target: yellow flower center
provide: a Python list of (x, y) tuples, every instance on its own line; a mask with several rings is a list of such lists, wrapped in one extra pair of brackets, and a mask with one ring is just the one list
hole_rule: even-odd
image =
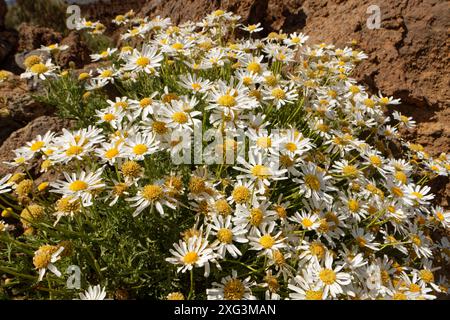
[(330, 269), (324, 269), (319, 273), (319, 277), (322, 281), (324, 283), (327, 285), (332, 285), (334, 282), (335, 284), (336, 276), (336, 275), (334, 271)]
[(38, 269), (46, 268), (50, 263), (52, 254), (57, 250), (56, 246), (45, 245), (40, 247), (38, 251), (36, 251), (34, 256), (33, 258), (33, 262), (34, 266)]
[(252, 78), (250, 77), (243, 77), (243, 83), (248, 86), (252, 84), (253, 82)]
[(353, 212), (357, 212), (358, 211), (360, 207), (359, 202), (355, 199), (349, 199), (348, 204), (348, 206), (349, 210)]
[(80, 204), (78, 200), (74, 199), (71, 197), (64, 197), (57, 201), (56, 206), (57, 210), (64, 213), (70, 213), (78, 211), (80, 208)]
[(261, 65), (257, 62), (250, 62), (247, 67), (247, 70), (251, 72), (258, 73), (260, 73), (262, 70)]
[(419, 285), (412, 283), (410, 285), (410, 290), (411, 292), (415, 292), (416, 293), (421, 291), (421, 289)]
[(281, 88), (276, 88), (274, 89), (273, 89), (271, 93), (273, 97), (274, 97), (279, 100), (285, 98), (286, 94)]
[(364, 102), (364, 104), (369, 108), (374, 108), (375, 104), (375, 102), (371, 99), (367, 98), (369, 99), (365, 99)]
[(103, 120), (108, 122), (112, 121), (116, 119), (116, 116), (114, 114), (108, 113), (103, 116)]
[(146, 57), (139, 57), (136, 61), (136, 65), (140, 67), (144, 68), (150, 64), (150, 59)]
[(152, 127), (153, 131), (161, 135), (166, 133), (167, 132), (167, 128), (165, 123), (164, 122), (156, 121), (154, 123), (153, 121)]
[(404, 194), (401, 188), (395, 186), (391, 188), (391, 191), (394, 196), (399, 197), (403, 197)]
[(272, 139), (269, 137), (259, 137), (256, 142), (257, 146), (259, 146), (261, 148), (270, 148), (272, 145)]
[(278, 83), (278, 82), (277, 78), (273, 75), (270, 75), (265, 77), (265, 81), (268, 85), (273, 87), (274, 86)]
[(311, 254), (319, 258), (320, 259), (324, 257), (325, 253), (325, 248), (321, 243), (315, 242), (311, 244), (309, 249), (310, 249)]
[(281, 52), (279, 53), (275, 56), (276, 60), (280, 61), (284, 61), (286, 59), (286, 55), (283, 53)]
[(177, 123), (182, 124), (186, 123), (188, 120), (188, 115), (184, 112), (175, 112), (172, 116), (172, 120)]
[(419, 236), (417, 235), (411, 235), (411, 237), (410, 237), (412, 242), (416, 245), (419, 246), (423, 243), (422, 242)]
[(343, 174), (347, 176), (354, 176), (358, 173), (358, 169), (355, 166), (351, 165), (347, 165), (342, 168), (342, 170)]
[(39, 63), (32, 66), (31, 65), (30, 71), (36, 74), (43, 74), (48, 71), (48, 67), (42, 63)]
[(33, 143), (30, 147), (31, 150), (35, 152), (36, 151), (40, 150), (45, 144), (43, 141), (37, 141)]
[(213, 12), (213, 15), (217, 17), (219, 17), (225, 14), (225, 11), (221, 10), (217, 10)]
[(193, 178), (192, 176), (189, 182), (189, 189), (192, 193), (197, 194), (201, 193), (206, 191), (206, 186), (205, 181), (203, 178), (194, 176)]
[(181, 43), (177, 42), (178, 43), (174, 43), (172, 46), (173, 49), (177, 51), (179, 51), (183, 49), (184, 47), (185, 46)]
[(395, 175), (394, 176), (395, 178), (403, 184), (406, 184), (407, 180), (407, 177), (405, 173), (401, 171), (396, 171)]
[(282, 166), (286, 168), (290, 167), (294, 165), (294, 160), (289, 157), (288, 155), (282, 155), (284, 154), (280, 155), (280, 162)]
[(232, 194), (232, 196), (235, 202), (239, 204), (240, 204), (244, 203), (248, 201), (250, 197), (250, 192), (248, 188), (244, 186), (236, 186), (233, 191)]
[(217, 237), (220, 242), (228, 244), (232, 243), (233, 235), (232, 231), (229, 229), (225, 228), (221, 228), (217, 233)]
[(258, 226), (262, 223), (264, 216), (263, 211), (259, 208), (252, 208), (250, 211), (250, 223), (254, 226)]
[(419, 271), (419, 274), (421, 278), (424, 282), (429, 283), (434, 282), (434, 276), (432, 272), (428, 270), (424, 269), (423, 269)]
[(307, 218), (303, 218), (301, 224), (302, 222), (302, 224), (305, 228), (309, 228), (313, 225), (313, 221), (311, 219)]
[(215, 207), (218, 213), (223, 216), (227, 216), (232, 213), (232, 209), (226, 200), (222, 199), (220, 199), (215, 202)]
[(145, 108), (149, 106), (153, 103), (153, 99), (149, 98), (144, 98), (140, 100), (139, 105), (141, 108)]
[(237, 102), (236, 101), (235, 97), (231, 96), (233, 95), (226, 94), (228, 95), (224, 95), (218, 98), (217, 103), (222, 106), (227, 107), (231, 107), (235, 106)]
[(198, 83), (192, 83), (192, 84), (191, 86), (194, 91), (198, 91), (203, 87)]
[(436, 211), (436, 215), (439, 221), (442, 221), (440, 222), (444, 221), (445, 218), (442, 212), (438, 211), (437, 213)]
[(423, 197), (423, 195), (421, 193), (417, 192), (412, 192), (411, 194), (414, 196), (418, 199), (422, 199)]
[(42, 60), (39, 56), (33, 55), (31, 55), (25, 59), (24, 64), (27, 68), (31, 68), (34, 65), (38, 64), (42, 62)]
[(111, 70), (105, 70), (99, 75), (103, 78), (108, 78), (112, 76), (113, 75), (113, 71)]
[(373, 155), (369, 157), (369, 160), (371, 164), (377, 167), (380, 167), (382, 165), (382, 161), (381, 158), (375, 155)]
[(133, 161), (127, 161), (121, 166), (121, 170), (124, 176), (135, 178), (139, 177), (141, 173), (142, 169), (142, 168), (137, 162)]
[(186, 264), (190, 265), (195, 264), (198, 260), (199, 258), (197, 253), (192, 251), (187, 253), (186, 254), (183, 258), (183, 262)]
[(285, 264), (285, 260), (284, 256), (282, 252), (278, 250), (274, 250), (273, 253), (273, 258), (275, 263), (279, 266), (281, 266)]
[(360, 247), (364, 247), (366, 245), (367, 241), (362, 237), (357, 237), (356, 240), (358, 244)]
[(109, 159), (111, 159), (118, 155), (119, 153), (119, 152), (117, 148), (112, 148), (108, 150), (105, 153), (105, 157)]
[(148, 151), (148, 147), (146, 145), (142, 144), (138, 144), (133, 147), (133, 153), (137, 155), (142, 155), (146, 152)]
[(252, 174), (252, 175), (256, 177), (256, 178), (263, 179), (268, 177), (272, 174), (270, 174), (270, 169), (267, 167), (263, 165), (256, 165), (250, 170)]
[(353, 85), (349, 87), (349, 91), (353, 94), (356, 94), (360, 92), (360, 91), (359, 87)]
[(318, 291), (310, 290), (306, 290), (305, 295), (306, 300), (322, 300), (323, 291), (319, 290)]
[(307, 174), (304, 179), (307, 186), (311, 189), (317, 191), (319, 191), (321, 186), (319, 179), (314, 175), (312, 174)]
[(263, 248), (268, 249), (272, 248), (275, 243), (275, 239), (270, 235), (263, 235), (259, 240), (259, 242)]
[(147, 200), (152, 202), (155, 201), (159, 200), (162, 196), (163, 194), (163, 190), (160, 186), (156, 185), (146, 185), (142, 190), (141, 192), (143, 197)]
[(283, 219), (287, 217), (287, 213), (286, 209), (282, 206), (280, 205), (276, 205), (274, 209), (277, 214), (279, 218)]
[(21, 181), (17, 186), (15, 190), (15, 191), (18, 195), (22, 197), (26, 196), (33, 191), (33, 181), (28, 179), (25, 180)]
[(393, 300), (407, 300), (407, 296), (404, 293), (398, 292), (393, 295)]
[(87, 189), (89, 185), (85, 182), (81, 180), (76, 180), (69, 185), (69, 189), (74, 192), (82, 191)]
[(285, 148), (289, 151), (291, 152), (295, 152), (297, 150), (297, 146), (296, 144), (292, 142), (289, 142), (285, 144)]
[(225, 284), (224, 289), (224, 296), (225, 300), (241, 300), (244, 296), (245, 292), (245, 288), (242, 282), (238, 279), (232, 279)]
[(68, 148), (65, 153), (66, 153), (67, 156), (72, 156), (81, 154), (83, 151), (83, 147), (75, 145), (73, 145)]
[(116, 102), (114, 105), (115, 108), (119, 108), (124, 109), (124, 110), (128, 108), (128, 103), (124, 101), (118, 101), (120, 102)]
[(185, 300), (185, 298), (183, 294), (179, 292), (172, 292), (174, 293), (170, 293), (167, 297), (167, 300)]

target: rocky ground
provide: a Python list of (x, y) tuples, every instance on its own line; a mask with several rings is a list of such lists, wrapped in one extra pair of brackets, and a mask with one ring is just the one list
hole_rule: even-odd
[[(432, 157), (450, 151), (449, 64), (449, 52), (448, 32), (450, 25), (450, 10), (447, 2), (440, 0), (379, 0), (375, 3), (381, 8), (381, 29), (369, 30), (365, 22), (369, 16), (366, 11), (373, 1), (365, 0), (165, 0), (132, 0), (128, 1), (112, 0), (106, 4), (101, 2), (94, 5), (86, 5), (81, 8), (85, 14), (106, 24), (116, 15), (133, 9), (140, 15), (171, 17), (175, 23), (191, 20), (199, 20), (207, 13), (220, 8), (236, 12), (242, 16), (245, 23), (261, 22), (265, 33), (281, 30), (288, 32), (300, 31), (310, 36), (310, 42), (324, 42), (343, 47), (355, 40), (360, 48), (368, 54), (369, 58), (359, 66), (354, 75), (360, 81), (364, 83), (375, 93), (380, 92), (402, 99), (402, 105), (398, 107), (401, 112), (414, 118), (418, 124), (414, 130), (404, 133), (410, 140), (422, 144)], [(16, 76), (11, 83), (0, 85), (0, 161), (7, 160), (12, 150), (32, 138), (33, 134), (43, 133), (48, 129), (57, 129), (66, 124), (51, 116), (54, 111), (36, 102), (25, 83)], [(74, 31), (66, 37), (50, 29), (24, 24), (17, 30), (6, 30), (4, 26), (5, 5), (4, 0), (0, 0), (0, 69), (7, 69), (17, 74), (21, 72), (19, 64), (25, 52), (60, 40), (71, 48), (58, 58), (60, 64), (66, 67), (71, 60), (80, 68), (90, 60), (87, 47)], [(438, 195), (438, 202), (445, 207), (450, 207), (450, 184), (448, 178), (435, 181), (432, 188)], [(0, 164), (0, 175), (7, 169)]]

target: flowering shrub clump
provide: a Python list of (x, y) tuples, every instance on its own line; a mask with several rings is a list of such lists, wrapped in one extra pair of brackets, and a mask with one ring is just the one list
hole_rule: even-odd
[[(218, 9), (199, 23), (188, 22), (176, 27), (167, 18), (139, 19), (130, 12), (112, 21), (126, 30), (121, 39), (122, 46), (91, 55), (99, 66), (89, 71), (60, 70), (51, 60), (43, 61), (38, 55), (29, 60), (23, 77), (44, 82), (47, 92), (41, 99), (58, 107), (62, 116), (77, 119), (80, 127), (41, 135), (15, 151), (16, 158), (10, 165), (22, 172), (0, 179), (0, 204), (4, 210), (1, 228), (1, 272), (11, 277), (3, 295), (19, 293), (42, 298), (135, 298), (150, 297), (163, 299), (434, 299), (438, 293), (447, 294), (447, 280), (440, 269), (448, 268), (450, 213), (432, 203), (434, 197), (427, 183), (436, 176), (447, 176), (450, 171), (450, 156), (430, 157), (421, 146), (404, 141), (397, 130), (412, 128), (416, 122), (396, 111), (390, 112), (399, 101), (390, 97), (370, 94), (349, 75), (357, 64), (367, 56), (353, 48), (338, 49), (331, 45), (304, 45), (308, 37), (302, 34), (271, 33), (263, 39), (257, 37), (261, 25), (239, 25), (239, 16)], [(80, 267), (81, 287), (92, 285), (84, 294), (67, 285), (73, 278), (67, 267)], [(83, 19), (78, 28), (82, 32), (98, 33), (98, 24)], [(57, 179), (36, 179), (26, 169), (38, 161), (43, 176)]]

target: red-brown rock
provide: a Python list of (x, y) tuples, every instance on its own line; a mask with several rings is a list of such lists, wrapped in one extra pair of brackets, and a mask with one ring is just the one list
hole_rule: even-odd
[(78, 32), (73, 31), (66, 37), (61, 41), (61, 45), (66, 45), (70, 47), (68, 49), (60, 52), (57, 58), (57, 64), (63, 68), (67, 68), (70, 62), (73, 62), (77, 68), (80, 68), (91, 61), (90, 55), (91, 53), (89, 49), (82, 39)]
[(25, 23), (23, 23), (18, 27), (19, 35), (19, 46), (18, 50), (19, 52), (27, 50), (39, 49), (42, 45), (47, 46), (55, 43), (59, 43), (62, 39), (61, 33), (57, 32), (50, 28), (40, 27)]

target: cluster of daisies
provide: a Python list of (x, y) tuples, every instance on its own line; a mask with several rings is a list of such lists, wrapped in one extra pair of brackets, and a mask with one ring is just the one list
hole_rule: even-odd
[[(35, 158), (41, 159), (40, 172), (53, 169), (62, 173), (60, 181), (35, 184), (24, 174), (9, 175), (0, 180), (0, 193), (10, 193), (25, 204), (22, 214), (25, 231), (32, 229), (28, 221), (37, 219), (45, 209), (33, 195), (51, 192), (61, 196), (49, 209), (54, 216), (54, 223), (83, 214), (99, 202), (106, 202), (111, 206), (121, 206), (131, 215), (161, 215), (162, 219), (177, 212), (195, 218), (195, 222), (174, 245), (165, 261), (176, 266), (179, 273), (191, 272), (196, 278), (204, 276), (209, 287), (204, 294), (209, 299), (435, 299), (438, 293), (447, 294), (447, 280), (442, 270), (449, 262), (450, 244), (447, 238), (450, 221), (450, 213), (433, 204), (434, 197), (426, 183), (437, 176), (449, 176), (450, 155), (431, 156), (419, 145), (404, 141), (398, 132), (415, 126), (414, 120), (391, 110), (400, 102), (392, 97), (371, 94), (348, 75), (366, 55), (352, 47), (338, 49), (331, 45), (304, 45), (308, 37), (300, 33), (270, 33), (264, 38), (259, 37), (260, 25), (241, 25), (237, 15), (219, 9), (197, 23), (189, 22), (176, 26), (168, 18), (136, 18), (133, 12), (116, 17), (113, 22), (124, 31), (119, 48), (110, 48), (91, 57), (100, 67), (77, 75), (87, 93), (105, 90), (106, 86), (131, 87), (143, 81), (155, 90), (145, 95), (138, 91), (106, 100), (105, 108), (96, 111), (96, 124), (74, 131), (65, 129), (60, 133), (48, 132), (16, 150), (11, 166), (23, 168)], [(157, 179), (151, 179), (145, 174), (149, 161), (163, 154), (174, 157), (185, 149), (194, 148), (190, 138), (197, 130), (209, 131), (224, 137), (201, 155), (195, 170), (181, 170), (194, 165), (167, 163), (166, 172)], [(38, 79), (76, 76), (59, 70), (53, 61), (34, 56), (27, 59), (24, 77)], [(62, 245), (46, 245), (36, 251), (33, 262), (42, 280), (47, 269), (59, 276), (58, 259), (64, 252)], [(103, 31), (102, 24), (82, 20), (77, 29), (96, 33)], [(193, 293), (174, 291), (167, 299), (186, 299)], [(3, 223), (0, 228), (8, 232), (8, 226)], [(238, 32), (246, 36), (239, 38), (233, 36)], [(232, 163), (223, 160), (231, 154)]]

